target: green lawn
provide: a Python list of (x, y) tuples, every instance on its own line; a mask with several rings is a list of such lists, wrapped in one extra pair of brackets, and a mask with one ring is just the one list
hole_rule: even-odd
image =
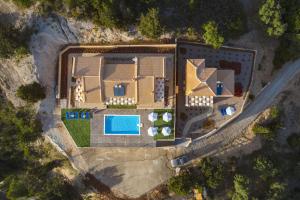
[[(154, 137), (155, 140), (171, 140), (175, 139), (175, 136), (174, 131), (175, 133), (174, 126), (174, 120), (175, 116), (174, 114), (174, 110), (170, 109), (157, 109), (152, 112), (158, 113), (158, 120), (154, 122), (154, 127), (158, 127), (158, 134), (155, 136)], [(171, 132), (170, 136), (164, 136), (161, 132), (162, 128), (167, 126), (170, 127), (172, 131)], [(168, 112), (172, 114), (172, 120), (169, 122), (167, 122), (163, 121), (163, 114), (166, 112)]]
[(78, 147), (89, 147), (90, 145), (90, 120), (78, 119), (70, 120), (66, 120), (66, 113), (67, 111), (78, 112), (86, 112), (90, 110), (84, 109), (62, 109), (61, 114), (62, 121), (63, 121), (70, 134)]

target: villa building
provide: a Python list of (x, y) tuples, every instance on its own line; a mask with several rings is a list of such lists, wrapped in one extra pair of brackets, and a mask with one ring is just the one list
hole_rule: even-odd
[(186, 86), (185, 90), (186, 102), (186, 107), (209, 106), (213, 107), (213, 97), (234, 97), (234, 70), (221, 70), (216, 68), (206, 67), (205, 64), (205, 59), (186, 59)]
[[(152, 147), (157, 145), (158, 140), (171, 142), (175, 140), (175, 107), (176, 103), (175, 84), (175, 45), (125, 45), (103, 46), (69, 46), (63, 49), (60, 54), (58, 77), (58, 86), (57, 94), (58, 104), (62, 110), (62, 118), (67, 128), (78, 146), (147, 146)], [(82, 137), (81, 133), (74, 129), (74, 125), (79, 128), (85, 126), (85, 130), (88, 130), (86, 142), (82, 144), (80, 139), (76, 139)], [(92, 117), (85, 119), (86, 115)], [(90, 121), (87, 126), (86, 120)]]
[(97, 54), (93, 53), (79, 54), (73, 53), (68, 56), (68, 78), (67, 86), (68, 90), (66, 107), (71, 108), (97, 108), (102, 109), (118, 105), (136, 105), (136, 109), (157, 109), (172, 108), (174, 105), (174, 58), (173, 54), (137, 53), (117, 53)]

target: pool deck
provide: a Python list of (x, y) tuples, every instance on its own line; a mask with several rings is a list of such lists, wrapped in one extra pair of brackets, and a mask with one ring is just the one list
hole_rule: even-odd
[[(148, 119), (148, 114), (152, 112), (152, 110), (136, 109), (106, 109), (104, 110), (100, 110), (94, 113), (91, 122), (91, 135), (90, 142), (91, 140), (90, 146), (93, 147), (117, 147), (115, 146), (122, 147), (156, 147), (156, 142), (152, 137), (147, 135), (147, 129), (153, 124)], [(103, 130), (104, 119), (104, 115), (140, 115), (140, 119), (143, 126), (140, 130), (140, 135), (126, 135), (122, 136), (118, 135), (104, 135)]]

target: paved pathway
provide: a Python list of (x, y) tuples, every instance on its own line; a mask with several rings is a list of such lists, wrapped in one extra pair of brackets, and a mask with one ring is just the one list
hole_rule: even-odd
[(186, 153), (190, 154), (192, 159), (194, 158), (211, 154), (218, 152), (222, 147), (231, 142), (237, 137), (241, 135), (246, 127), (264, 110), (272, 104), (276, 96), (288, 85), (290, 80), (294, 78), (296, 74), (300, 72), (300, 59), (295, 61), (287, 64), (277, 73), (277, 77), (268, 85), (244, 111), (243, 113), (229, 124), (211, 136), (203, 139), (195, 141), (186, 149)]

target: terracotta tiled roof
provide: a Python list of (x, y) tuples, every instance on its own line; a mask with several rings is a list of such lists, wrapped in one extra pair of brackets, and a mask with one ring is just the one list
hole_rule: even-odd
[(84, 78), (85, 87), (86, 89), (84, 93), (85, 97), (85, 103), (104, 103), (107, 99), (115, 97), (114, 92), (114, 88), (115, 84), (122, 84), (125, 88), (125, 98), (133, 98), (137, 100), (137, 105), (146, 107), (157, 106), (159, 102), (155, 100), (155, 82), (156, 78), (165, 78), (169, 81), (172, 81), (174, 67), (173, 65), (173, 61), (170, 55), (154, 54), (107, 54), (97, 55), (84, 53), (86, 54), (74, 54), (73, 57), (74, 68), (72, 67), (74, 71), (74, 75)]
[(186, 95), (191, 96), (216, 96), (217, 82), (219, 81), (223, 83), (223, 88), (222, 95), (217, 96), (232, 96), (234, 93), (234, 70), (217, 70), (217, 68), (205, 68), (205, 59), (188, 59), (186, 63)]
[(200, 83), (200, 81), (197, 76), (197, 67), (189, 60), (187, 60), (186, 67), (186, 95), (190, 95), (193, 91), (193, 89), (197, 87)]

